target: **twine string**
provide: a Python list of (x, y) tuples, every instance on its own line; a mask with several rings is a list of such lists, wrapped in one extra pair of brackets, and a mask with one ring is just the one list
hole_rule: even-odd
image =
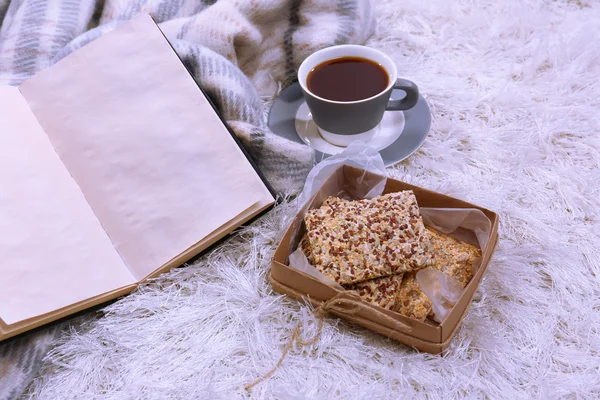
[[(300, 333), (303, 323), (300, 321), (293, 330), (291, 336), (284, 349), (282, 355), (276, 365), (261, 377), (244, 387), (248, 390), (268, 379), (279, 369), (289, 352), (293, 347), (295, 343), (302, 347), (312, 345), (318, 342), (321, 336), (325, 317), (330, 313), (340, 314), (346, 316), (351, 316), (355, 315), (365, 306), (364, 302), (356, 292), (349, 291), (345, 292), (341, 292), (327, 301), (322, 302), (314, 311), (314, 315), (318, 320), (317, 333), (309, 340), (303, 340)], [(395, 326), (394, 330), (409, 332), (411, 327), (399, 321), (376, 309), (371, 309), (370, 312), (380, 319), (385, 321), (390, 326)]]

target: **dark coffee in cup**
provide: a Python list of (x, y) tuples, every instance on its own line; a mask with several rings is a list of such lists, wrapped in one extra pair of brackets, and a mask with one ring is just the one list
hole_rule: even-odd
[(344, 102), (362, 100), (372, 97), (384, 91), (387, 87), (389, 83), (389, 75), (385, 69), (378, 63), (372, 60), (360, 57), (343, 57), (326, 61), (318, 65), (309, 72), (307, 79), (307, 85), (309, 90), (314, 94), (324, 99)]

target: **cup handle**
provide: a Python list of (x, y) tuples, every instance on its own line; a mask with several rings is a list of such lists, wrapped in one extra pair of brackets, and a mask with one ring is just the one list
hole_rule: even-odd
[(404, 79), (398, 78), (392, 89), (399, 89), (404, 91), (406, 95), (403, 99), (399, 100), (390, 99), (386, 107), (386, 110), (408, 110), (416, 105), (419, 97), (419, 90), (417, 86), (414, 82)]

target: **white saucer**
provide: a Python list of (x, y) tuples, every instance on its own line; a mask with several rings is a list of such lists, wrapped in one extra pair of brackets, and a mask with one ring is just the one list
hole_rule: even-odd
[[(420, 95), (416, 106), (408, 110), (386, 112), (381, 124), (381, 131), (369, 142), (372, 146), (377, 146), (386, 166), (392, 165), (406, 159), (420, 147), (427, 137), (431, 123), (431, 113), (428, 105), (424, 97)], [(286, 139), (311, 146), (315, 149), (315, 160), (318, 162), (341, 151), (343, 147), (333, 145), (322, 138), (309, 114), (300, 85), (296, 81), (282, 91), (279, 96), (274, 102), (269, 113), (268, 125), (272, 132)], [(398, 95), (405, 95), (400, 91), (392, 93), (392, 98), (399, 99)]]
[[(343, 151), (345, 147), (335, 145), (325, 140), (321, 135), (313, 119), (305, 101), (298, 109), (296, 113), (295, 128), (298, 135), (303, 142), (320, 152), (331, 155), (337, 154)], [(400, 111), (386, 111), (380, 124), (376, 128), (375, 136), (367, 143), (379, 152), (394, 143), (400, 136), (404, 130), (405, 122), (404, 113)]]

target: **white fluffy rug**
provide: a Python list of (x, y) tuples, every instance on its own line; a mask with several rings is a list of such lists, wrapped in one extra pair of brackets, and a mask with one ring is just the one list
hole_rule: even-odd
[[(396, 59), (402, 75), (417, 82), (431, 104), (434, 118), (431, 134), (421, 150), (389, 174), (489, 207), (501, 215), (501, 239), (495, 258), (458, 335), (445, 357), (425, 354), (330, 317), (326, 322), (320, 342), (308, 348), (292, 351), (277, 374), (248, 393), (242, 387), (274, 366), (296, 322), (311, 319), (310, 308), (272, 292), (266, 279), (271, 254), (294, 206), (284, 205), (194, 265), (174, 271), (106, 309), (104, 317), (87, 321), (79, 331), (67, 334), (51, 354), (29, 394), (40, 399), (183, 399), (202, 398), (359, 399), (417, 398), (600, 398), (600, 184), (600, 46), (598, 39), (600, 4), (589, 1), (464, 0), (460, 1), (376, 0), (380, 31), (368, 44), (386, 51)], [(309, 325), (304, 334), (310, 335), (315, 325)]]

